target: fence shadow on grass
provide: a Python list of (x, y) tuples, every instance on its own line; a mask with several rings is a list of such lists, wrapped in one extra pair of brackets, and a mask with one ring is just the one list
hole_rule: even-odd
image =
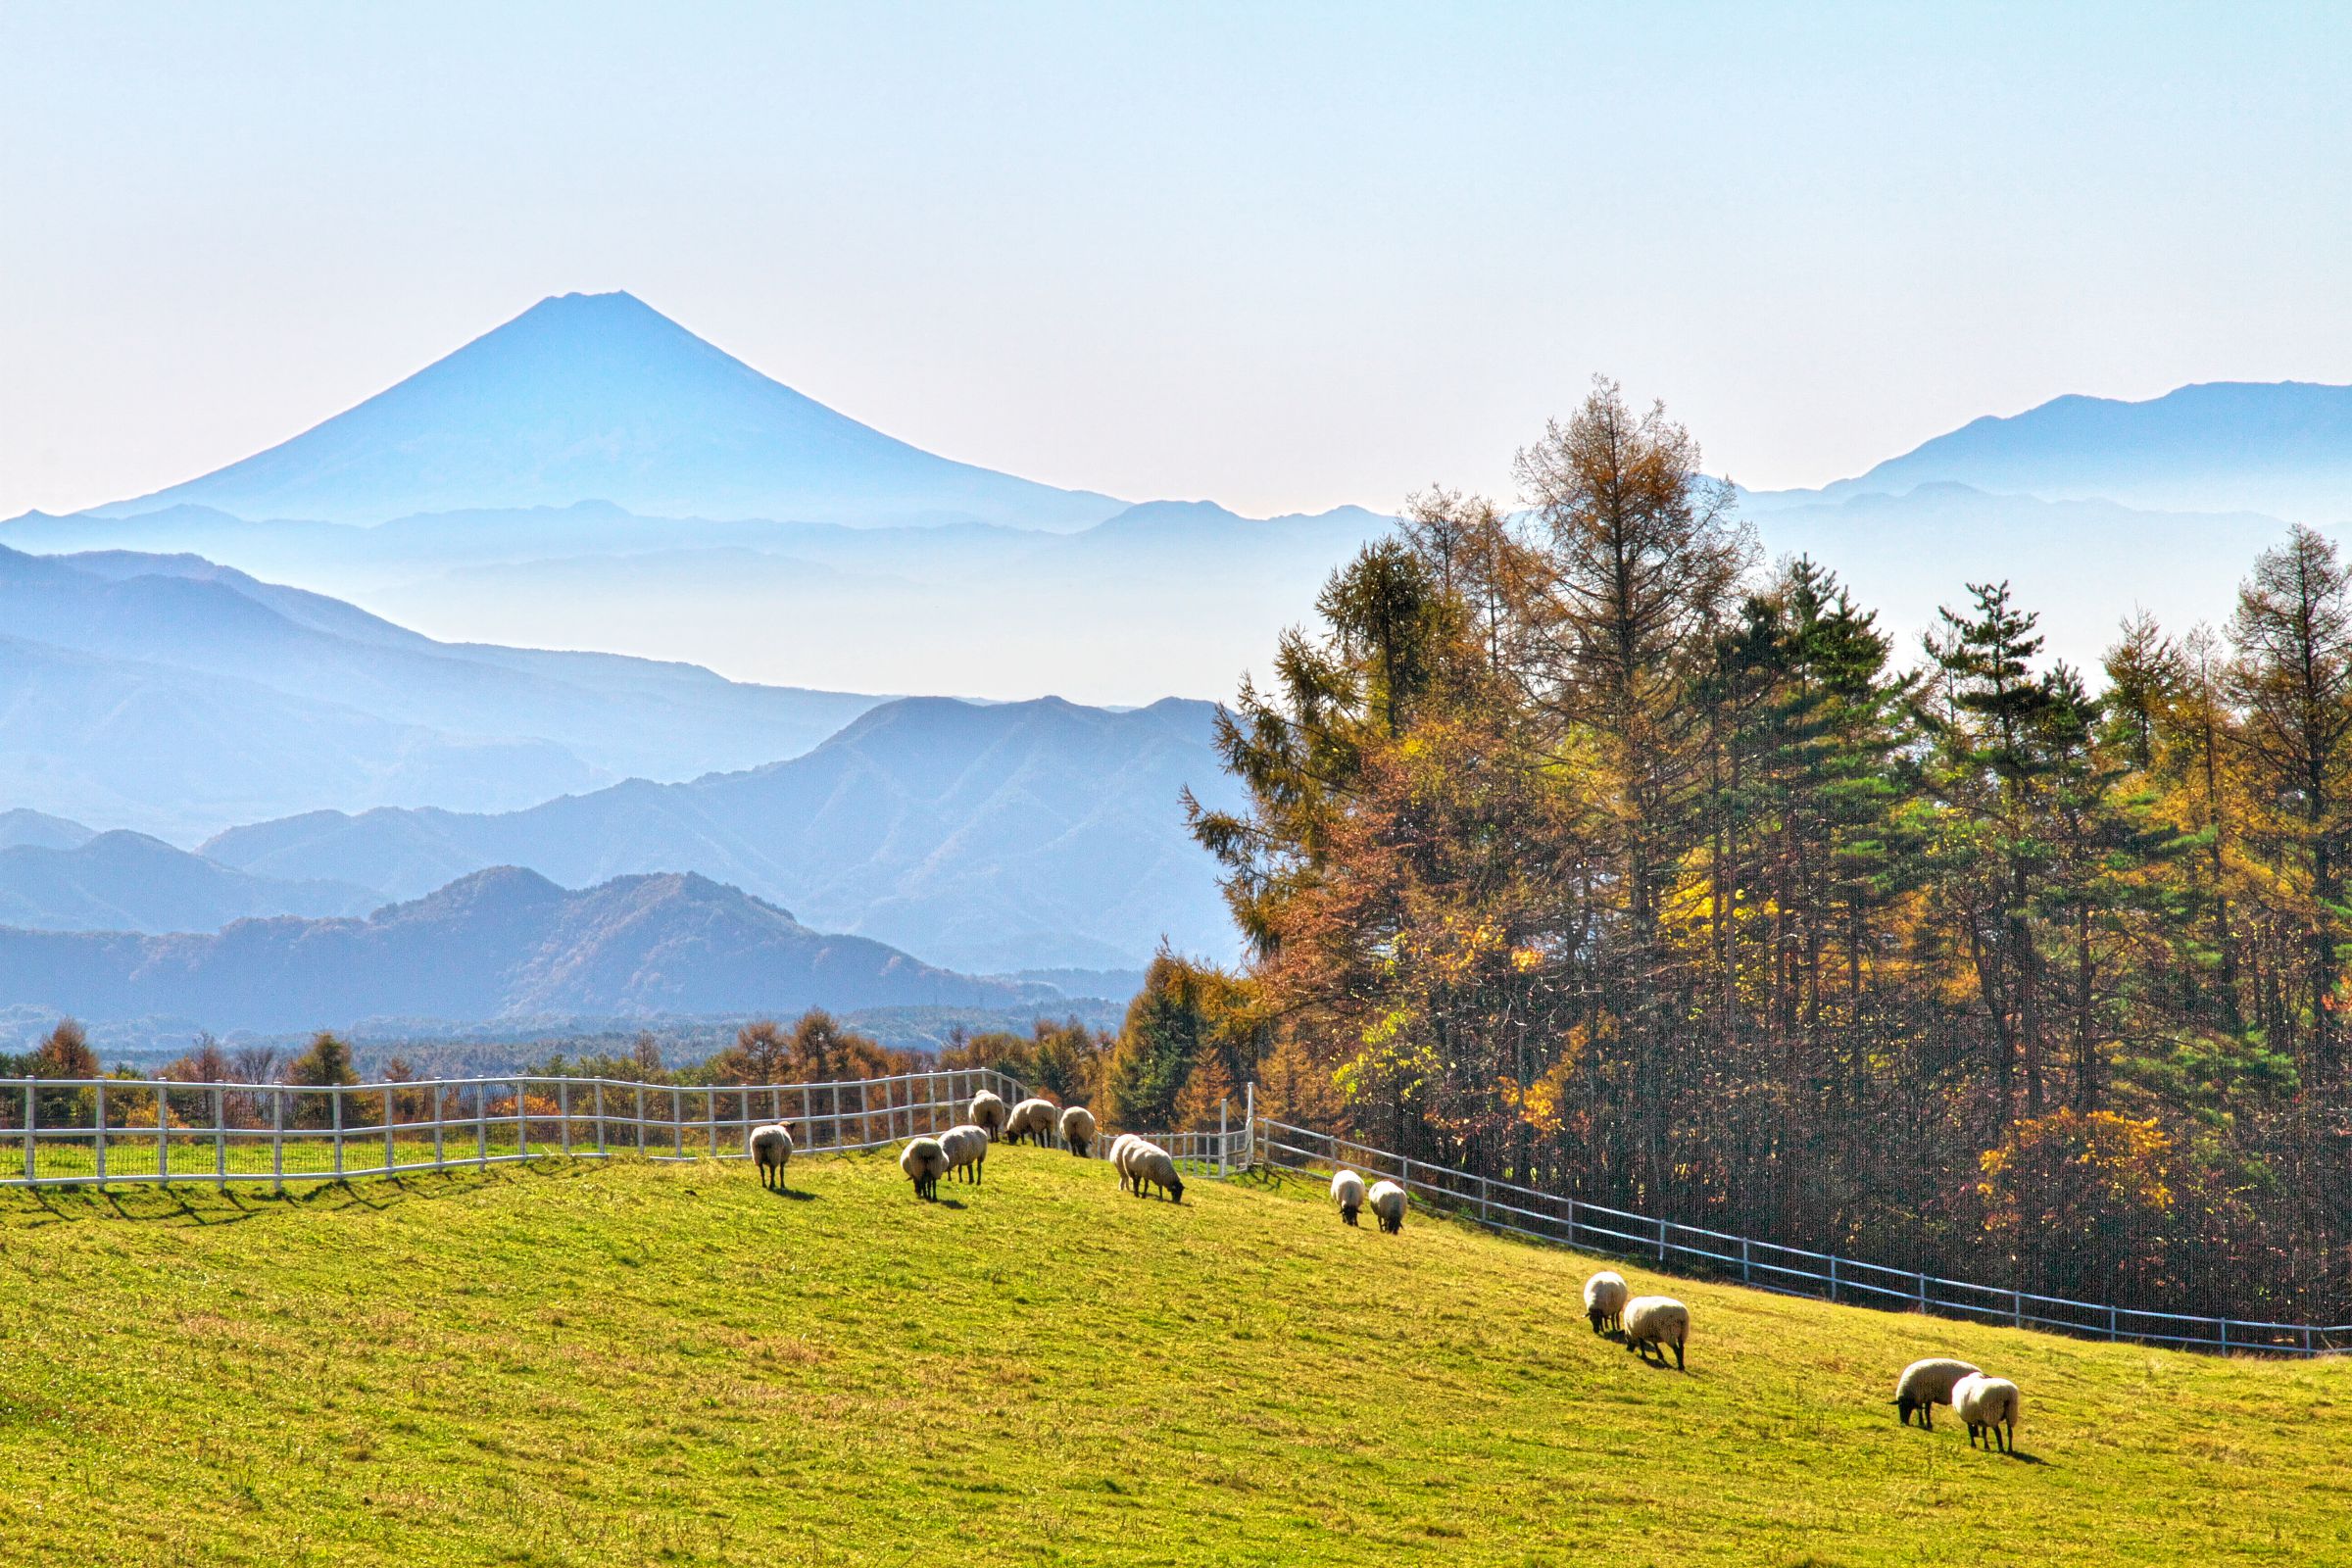
[(479, 1169), (452, 1169), (290, 1185), (282, 1194), (255, 1185), (219, 1186), (199, 1181), (143, 1184), (139, 1186), (55, 1185), (0, 1191), (0, 1229), (32, 1229), (56, 1224), (112, 1221), (190, 1227), (210, 1227), (291, 1213), (317, 1214), (358, 1209), (382, 1212), (416, 1201), (434, 1201), (479, 1192), (516, 1188), (524, 1183), (582, 1179), (594, 1167), (551, 1157)]

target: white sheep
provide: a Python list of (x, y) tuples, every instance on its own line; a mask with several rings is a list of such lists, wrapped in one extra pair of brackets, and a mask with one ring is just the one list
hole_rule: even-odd
[(1050, 1146), (1057, 1122), (1058, 1108), (1051, 1102), (1042, 1098), (1032, 1098), (1020, 1102), (1009, 1113), (1005, 1128), (1007, 1140), (1014, 1143), (1028, 1141), (1043, 1146)]
[(1359, 1213), (1366, 1200), (1366, 1187), (1362, 1176), (1350, 1169), (1342, 1168), (1335, 1173), (1329, 1190), (1345, 1223), (1351, 1227), (1357, 1226)]
[(984, 1175), (984, 1164), (991, 1143), (988, 1133), (981, 1127), (968, 1123), (958, 1125), (940, 1135), (938, 1140), (948, 1157), (948, 1173), (963, 1172), (965, 1181), (979, 1183)]
[(1139, 1138), (1126, 1149), (1124, 1172), (1137, 1196), (1142, 1197), (1144, 1186), (1148, 1183), (1160, 1189), (1172, 1201), (1181, 1202), (1184, 1187), (1172, 1156), (1157, 1146)]
[(1933, 1407), (1938, 1403), (1951, 1404), (1953, 1386), (1963, 1378), (1981, 1372), (1974, 1364), (1952, 1358), (1928, 1358), (1915, 1361), (1904, 1368), (1899, 1378), (1895, 1397), (1892, 1401), (1898, 1409), (1898, 1420), (1907, 1426), (1916, 1412), (1924, 1429), (1933, 1431)]
[(763, 1189), (785, 1191), (786, 1164), (794, 1151), (794, 1142), (788, 1129), (781, 1124), (765, 1124), (751, 1129), (747, 1137), (747, 1151), (756, 1163)]
[(1097, 1122), (1090, 1110), (1080, 1104), (1063, 1108), (1058, 1119), (1059, 1134), (1064, 1144), (1073, 1154), (1083, 1157), (1089, 1153), (1097, 1135)]
[(1622, 1275), (1612, 1270), (1594, 1272), (1585, 1283), (1583, 1290), (1585, 1309), (1593, 1332), (1597, 1334), (1622, 1327), (1625, 1308), (1630, 1297), (1630, 1288)]
[(909, 1141), (903, 1151), (900, 1159), (903, 1172), (912, 1181), (919, 1199), (936, 1201), (938, 1181), (948, 1170), (948, 1157), (940, 1140), (930, 1137), (918, 1137)]
[(993, 1139), (1003, 1135), (1005, 1130), (1009, 1112), (1003, 1099), (991, 1091), (982, 1090), (974, 1096), (969, 1108), (969, 1124), (977, 1125)]
[(1393, 1181), (1383, 1180), (1372, 1185), (1366, 1200), (1375, 1214), (1381, 1230), (1389, 1234), (1400, 1233), (1407, 1202), (1406, 1190)]
[(1663, 1367), (1666, 1348), (1673, 1348), (1677, 1370), (1683, 1370), (1690, 1324), (1689, 1310), (1681, 1301), (1665, 1297), (1649, 1296), (1631, 1298), (1624, 1306), (1623, 1313), (1627, 1348), (1648, 1362), (1654, 1350), (1657, 1365)]
[(1131, 1133), (1123, 1133), (1115, 1139), (1107, 1154), (1108, 1161), (1119, 1174), (1121, 1190), (1129, 1187), (1128, 1155), (1134, 1147), (1144, 1141)]
[(1959, 1379), (1950, 1392), (1955, 1413), (1968, 1425), (1972, 1448), (1976, 1446), (1982, 1434), (1985, 1446), (2014, 1454), (2014, 1428), (2022, 1412), (2022, 1397), (2018, 1387), (2008, 1380), (1974, 1372)]

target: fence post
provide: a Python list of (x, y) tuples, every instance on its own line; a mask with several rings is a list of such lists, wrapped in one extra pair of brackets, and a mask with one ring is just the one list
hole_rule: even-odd
[(1838, 1261), (1837, 1254), (1831, 1254), (1829, 1258), (1829, 1284), (1830, 1290), (1829, 1298), (1834, 1303), (1838, 1302)]
[(1920, 1312), (1924, 1315), (1929, 1311), (1928, 1279), (1923, 1270), (1917, 1272), (1917, 1296)]
[(1658, 1228), (1658, 1260), (1661, 1265), (1666, 1261), (1668, 1252), (1668, 1221), (1661, 1215), (1657, 1222)]
[(2226, 1355), (2230, 1350), (2229, 1328), (2229, 1320), (2225, 1317), (2217, 1320), (2220, 1334), (2220, 1346), (2222, 1353)]
[(107, 1181), (107, 1111), (104, 1082), (100, 1081), (95, 1088), (95, 1134), (94, 1151), (96, 1179), (101, 1185)]
[(1247, 1156), (1247, 1168), (1253, 1170), (1257, 1163), (1255, 1148), (1257, 1136), (1257, 1119), (1254, 1107), (1254, 1078), (1245, 1084), (1246, 1102), (1245, 1115), (1245, 1145)]
[(1217, 1174), (1221, 1180), (1228, 1174), (1227, 1121), (1228, 1111), (1228, 1100), (1220, 1097), (1217, 1167)]
[(2118, 1313), (2115, 1305), (2111, 1302), (2107, 1308), (2107, 1336), (2111, 1342), (2118, 1339)]
[(397, 1106), (396, 1092), (388, 1082), (383, 1092), (384, 1103), (383, 1117), (384, 1135), (384, 1170), (388, 1176), (397, 1169), (396, 1138)]
[(216, 1177), (220, 1189), (225, 1192), (225, 1090), (216, 1084), (212, 1095), (215, 1112)]
[(24, 1159), (25, 1179), (29, 1182), (37, 1180), (36, 1155), (36, 1137), (37, 1096), (33, 1078), (28, 1074), (24, 1081)]
[(1752, 1276), (1751, 1267), (1751, 1252), (1749, 1239), (1742, 1237), (1740, 1245), (1741, 1278), (1743, 1285), (1751, 1283)]
[(601, 1157), (607, 1154), (607, 1134), (604, 1081), (600, 1078), (595, 1081), (593, 1090), (597, 1152)]
[(2022, 1288), (2013, 1288), (2013, 1326), (2023, 1328)]
[(272, 1175), (274, 1191), (282, 1196), (284, 1190), (283, 1177), (284, 1087), (274, 1087), (271, 1092), (272, 1119)]
[(871, 1142), (870, 1105), (867, 1080), (860, 1078), (859, 1083), (860, 1116), (860, 1129), (859, 1148), (863, 1149)]
[(486, 1083), (478, 1080), (474, 1083), (475, 1095), (474, 1118), (477, 1132), (477, 1169), (485, 1169), (488, 1161)]
[(330, 1087), (334, 1171), (339, 1178), (344, 1172), (344, 1129), (343, 1091), (340, 1085)]
[(1565, 1198), (1567, 1213), (1567, 1245), (1572, 1249), (1576, 1248), (1577, 1215), (1577, 1200), (1571, 1195)]
[(157, 1138), (158, 1182), (168, 1182), (170, 1174), (169, 1165), (169, 1118), (168, 1090), (159, 1083), (156, 1091), (158, 1119)]
[(646, 1152), (646, 1096), (644, 1083), (640, 1081), (635, 1087), (636, 1145), (638, 1156), (642, 1159)]
[(561, 1132), (562, 1153), (567, 1157), (571, 1154), (571, 1129), (568, 1102), (568, 1079), (559, 1078), (559, 1109)]
[(432, 1125), (435, 1169), (446, 1169), (445, 1133), (448, 1104), (448, 1097), (444, 1085), (436, 1084), (433, 1089)]
[(716, 1088), (706, 1088), (706, 1105), (711, 1157), (716, 1158), (718, 1152), (718, 1119), (716, 1113)]

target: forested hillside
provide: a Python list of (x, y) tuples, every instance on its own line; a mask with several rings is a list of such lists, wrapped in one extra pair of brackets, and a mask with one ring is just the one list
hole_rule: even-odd
[(1604, 386), (1519, 459), (1527, 514), (1446, 492), (1421, 497), (1402, 530), (1333, 575), (1315, 627), (1291, 634), (1268, 686), (1244, 686), (1220, 743), (1253, 797), (1245, 811), (1196, 810), (1253, 954), (1244, 985), (1203, 985), (1162, 964), (1121, 1050), (1218, 1074), (1260, 1073), (1279, 1110), (1348, 1122), (1385, 1143), (1699, 1222), (2045, 1290), (2197, 1309), (2345, 1315), (2352, 1182), (2345, 881), (2352, 853), (2352, 581), (2328, 539), (2298, 528), (2253, 563), (2224, 628), (2124, 624), (2099, 673), (2042, 661), (2032, 612), (1998, 583), (1962, 586), (1924, 648), (1896, 648), (1820, 561), (1762, 562), (1686, 431)]

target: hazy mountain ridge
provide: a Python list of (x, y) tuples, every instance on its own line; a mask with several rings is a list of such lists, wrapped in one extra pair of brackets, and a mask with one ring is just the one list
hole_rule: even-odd
[(518, 807), (634, 773), (680, 778), (803, 753), (879, 698), (725, 682), (706, 669), (612, 657), (442, 644), (323, 596), (267, 583), (196, 557), (114, 553), (39, 558), (0, 547), (0, 801), (184, 838), (307, 807), (438, 804), (493, 809)]
[(1211, 705), (1172, 700), (1120, 714), (1053, 700), (992, 706), (914, 698), (876, 709), (802, 759), (668, 786), (636, 781), (497, 816), (425, 809), (312, 813), (222, 833), (204, 848), (221, 862), (283, 879), (332, 876), (407, 895), (491, 864), (524, 864), (570, 886), (651, 869), (699, 871), (785, 904), (822, 927), (867, 935), (966, 970), (1138, 967), (1164, 935), (1190, 951), (1225, 954), (1232, 941), (1210, 860), (1184, 829), (1178, 794), (1187, 784), (1211, 803), (1234, 795), (1211, 747)]
[(159, 933), (214, 931), (236, 919), (280, 915), (320, 916), (362, 914), (386, 902), (374, 889), (329, 881), (285, 881), (253, 875), (178, 849), (147, 835), (118, 830), (90, 836), (72, 847), (21, 843), (0, 847), (0, 925), (40, 929)]
[(13, 999), (95, 1019), (179, 1017), (215, 1030), (294, 1030), (387, 1018), (473, 1021), (519, 1015), (615, 1016), (796, 1011), (808, 1006), (946, 1005), (1001, 1006), (1054, 1000), (1052, 991), (949, 973), (873, 941), (812, 932), (782, 909), (696, 875), (630, 876), (570, 893), (532, 872), (504, 866), (474, 874), (416, 901), (379, 909), (366, 919), (259, 919), (239, 921), (215, 934), (151, 936), (0, 930), (0, 990)]
[(2251, 511), (2316, 524), (2352, 519), (2352, 386), (2292, 382), (2200, 382), (2141, 401), (2064, 395), (2012, 416), (1984, 416), (1852, 477), (1810, 491), (1770, 492), (1753, 498), (1759, 511), (1870, 494), (1901, 494), (1924, 484), (1947, 482), (2048, 500), (2106, 499), (2138, 509), (2206, 512)]

